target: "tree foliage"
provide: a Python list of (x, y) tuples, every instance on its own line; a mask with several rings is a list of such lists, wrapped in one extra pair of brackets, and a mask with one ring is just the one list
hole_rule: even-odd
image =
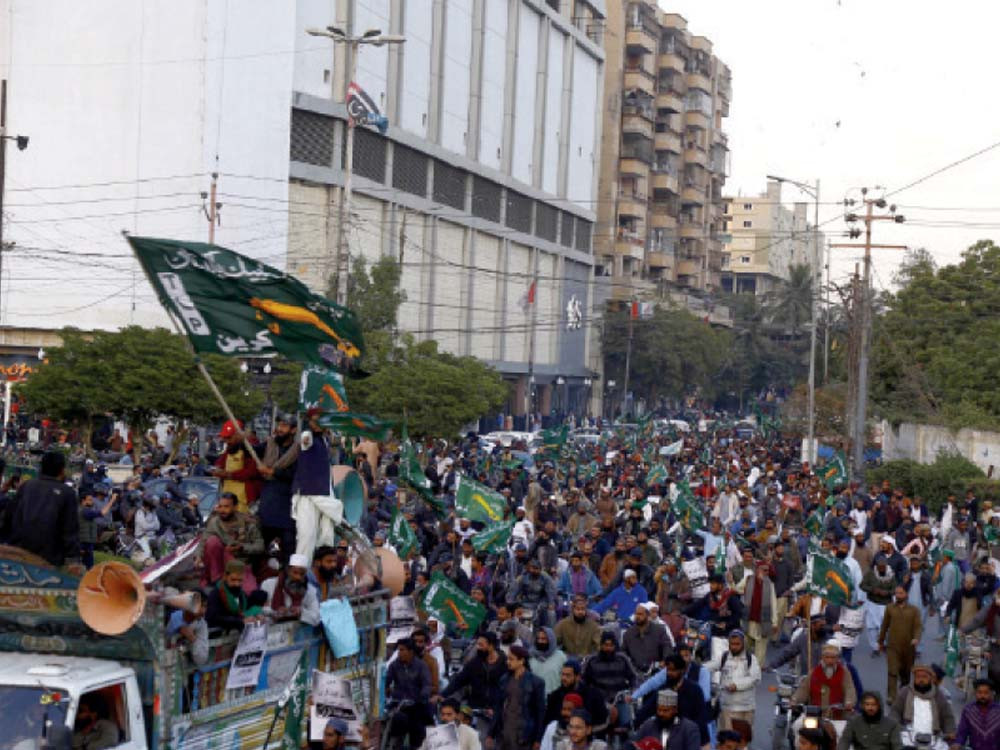
[[(69, 328), (62, 332), (63, 345), (50, 350), (47, 363), (18, 389), (32, 412), (49, 416), (58, 422), (80, 428), (88, 445), (94, 417), (107, 415), (121, 419), (129, 425), (133, 435), (142, 436), (162, 416), (178, 419), (178, 444), (183, 440), (189, 425), (221, 421), (226, 416), (196, 366), (196, 361), (183, 338), (162, 328), (150, 329), (131, 326), (115, 332), (101, 331), (86, 334)], [(263, 404), (263, 394), (253, 389), (237, 360), (216, 356), (203, 356), (203, 361), (237, 418), (246, 419), (256, 414)], [(137, 460), (141, 450), (141, 440), (133, 440)]]
[(980, 241), (963, 253), (961, 263), (935, 268), (930, 258), (915, 254), (899, 276), (901, 289), (886, 298), (886, 310), (876, 323), (873, 356), (872, 397), (882, 413), (892, 421), (920, 421), (956, 426), (1000, 428), (1000, 350), (989, 344), (1000, 337), (1000, 248), (991, 241)]
[(879, 483), (887, 479), (893, 488), (899, 488), (912, 497), (919, 497), (927, 503), (930, 510), (936, 511), (942, 506), (948, 494), (962, 495), (967, 488), (977, 482), (984, 480), (985, 476), (981, 469), (969, 460), (957, 454), (941, 452), (932, 464), (923, 464), (910, 460), (893, 460), (868, 471), (867, 478), (870, 483)]

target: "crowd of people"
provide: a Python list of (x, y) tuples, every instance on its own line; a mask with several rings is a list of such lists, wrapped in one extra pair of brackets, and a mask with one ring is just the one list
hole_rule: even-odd
[[(196, 665), (211, 632), (234, 631), (257, 619), (293, 619), (315, 627), (321, 602), (381, 586), (344, 537), (319, 545), (332, 462), (348, 454), (369, 490), (358, 533), (374, 547), (392, 546), (389, 524), (401, 512), (418, 543), (403, 557), (406, 596), (419, 597), (438, 572), (487, 610), (476, 630), (426, 611), (412, 635), (396, 643), (384, 680), (391, 733), (417, 750), (434, 721), (455, 725), (462, 750), (600, 750), (603, 743), (646, 750), (737, 749), (766, 741), (753, 735), (755, 714), (762, 710), (757, 687), (774, 671), (791, 670), (799, 677), (792, 703), (820, 709), (819, 725), (797, 729), (792, 740), (802, 750), (899, 750), (908, 733), (931, 733), (939, 743), (981, 750), (1000, 748), (1000, 707), (994, 692), (1000, 678), (1000, 648), (993, 648), (987, 676), (974, 684), (975, 701), (957, 709), (950, 701), (944, 669), (921, 658), (928, 619), (938, 619), (937, 633), (978, 631), (1000, 639), (1000, 515), (973, 493), (945, 498), (938, 511), (887, 482), (866, 487), (854, 482), (830, 485), (825, 467), (800, 462), (798, 445), (775, 434), (742, 436), (721, 423), (678, 433), (674, 427), (609, 428), (598, 442), (569, 440), (537, 451), (529, 471), (517, 457), (532, 452), (527, 444), (487, 445), (471, 434), (456, 443), (428, 442), (420, 457), (435, 503), (413, 490), (396, 444), (342, 444), (324, 431), (311, 411), (303, 421), (279, 416), (272, 436), (250, 445), (240, 424), (227, 422), (219, 433), (226, 447), (212, 464), (185, 461), (166, 470), (142, 464), (122, 487), (111, 486), (93, 463), (68, 484), (63, 453), (45, 453), (38, 478), (20, 483), (0, 511), (0, 541), (23, 547), (57, 566), (89, 567), (102, 538), (124, 526), (135, 539), (157, 540), (167, 533), (201, 535), (195, 564), (205, 603), (200, 611), (176, 611), (167, 626), (170, 636), (188, 643)], [(454, 511), (459, 476), (473, 479), (503, 496), (512, 534), (503, 552), (478, 550), (472, 539), (485, 525)], [(837, 604), (807, 584), (811, 544), (846, 566), (852, 579), (850, 604)], [(184, 476), (216, 476), (221, 495), (209, 515), (179, 489)], [(860, 652), (884, 664), (885, 685), (864, 685), (855, 663)], [(343, 724), (332, 719), (324, 749), (344, 744)], [(168, 486), (154, 496), (143, 486), (165, 475)]]

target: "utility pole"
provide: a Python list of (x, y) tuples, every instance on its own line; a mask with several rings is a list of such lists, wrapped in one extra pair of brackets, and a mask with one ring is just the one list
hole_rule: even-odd
[(218, 173), (214, 171), (211, 175), (212, 179), (209, 192), (208, 193), (202, 192), (201, 195), (203, 201), (208, 197), (208, 206), (203, 205), (203, 211), (209, 224), (208, 237), (209, 244), (215, 244), (215, 229), (220, 220), (219, 213), (222, 204), (217, 201), (217, 191)]
[(624, 419), (629, 389), (630, 371), (630, 365), (632, 348), (634, 331), (634, 322), (636, 311), (634, 307), (638, 303), (634, 301), (630, 301), (628, 308), (628, 336), (625, 367), (623, 385), (623, 393), (620, 418)]
[(528, 294), (529, 313), (528, 374), (525, 392), (525, 432), (531, 432), (531, 417), (533, 412), (534, 368), (535, 330), (536, 315), (535, 294), (537, 279), (532, 279)]
[[(4, 219), (3, 211), (4, 207), (5, 178), (6, 164), (6, 153), (7, 101), (7, 80), (3, 79), (0, 83), (0, 295), (2, 295), (2, 261), (5, 248), (3, 235)], [(2, 299), (0, 299), (0, 311), (2, 311)], [(0, 312), (0, 321), (2, 321), (2, 312)]]
[[(874, 209), (886, 209), (887, 203), (884, 198), (868, 198), (868, 188), (862, 188), (862, 200), (866, 209), (863, 218), (853, 213), (848, 213), (845, 219), (849, 224), (860, 220), (865, 223), (865, 240), (863, 244), (831, 244), (833, 248), (864, 248), (863, 274), (857, 299), (855, 322), (857, 326), (857, 371), (854, 403), (849, 405), (849, 410), (853, 412), (852, 437), (852, 459), (854, 476), (864, 477), (864, 451), (866, 434), (868, 383), (872, 320), (871, 249), (906, 249), (905, 245), (876, 244), (872, 242), (872, 224), (877, 221), (890, 221), (902, 224), (906, 218), (896, 213), (896, 205), (889, 206), (889, 213), (876, 215)], [(845, 200), (845, 206), (854, 206), (855, 200)]]
[(830, 264), (830, 245), (828, 241), (827, 246), (825, 260), (826, 279), (825, 292), (825, 319), (824, 344), (823, 385), (828, 384), (829, 370), (830, 340), (830, 327), (831, 323), (830, 310), (830, 288), (831, 280), (830, 275), (831, 271)]

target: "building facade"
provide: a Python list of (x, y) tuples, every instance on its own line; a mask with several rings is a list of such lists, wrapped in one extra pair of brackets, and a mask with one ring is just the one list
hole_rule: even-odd
[[(291, 118), (288, 269), (316, 289), (325, 290), (335, 270), (343, 231), (351, 255), (371, 262), (388, 255), (400, 261), (405, 299), (399, 315), (400, 331), (437, 340), (445, 351), (477, 357), (496, 367), (513, 386), (506, 414), (584, 412), (592, 391), (591, 353), (593, 246), (602, 102), (604, 3), (597, 0), (545, 2), (529, 0), (344, 0), (338, 3), (299, 0)], [(355, 127), (350, 215), (342, 215), (345, 174), (345, 88), (349, 77), (346, 45), (308, 35), (305, 29), (332, 25), (357, 35), (371, 28), (406, 37), (405, 44), (360, 49), (356, 80), (388, 119), (387, 133)]]
[(712, 42), (687, 30), (687, 22), (679, 15), (660, 11), (655, 0), (637, 0), (609, 4), (607, 19), (604, 112), (595, 253), (598, 274), (610, 279), (610, 298), (619, 300), (654, 295), (667, 298), (673, 293), (710, 295), (720, 288), (722, 271), (722, 190), (728, 171), (728, 146), (722, 120), (729, 115), (732, 76), (726, 65), (712, 54)]
[(808, 216), (811, 205), (799, 202), (789, 208), (781, 202), (781, 182), (769, 179), (766, 192), (753, 196), (734, 196), (725, 198), (725, 232), (727, 236), (723, 252), (722, 289), (728, 293), (767, 295), (783, 282), (789, 280), (791, 266), (821, 264), (824, 240), (820, 232), (817, 258), (813, 259), (817, 238)]

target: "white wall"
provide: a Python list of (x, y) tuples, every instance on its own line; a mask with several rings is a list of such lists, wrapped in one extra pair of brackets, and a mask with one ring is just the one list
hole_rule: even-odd
[(574, 56), (570, 127), (569, 157), (567, 187), (567, 199), (596, 211), (593, 201), (593, 190), (598, 162), (595, 152), (595, 142), (597, 123), (597, 98), (599, 87), (599, 67), (597, 61), (577, 46)]
[(432, 0), (410, 0), (404, 6), (404, 31), (407, 41), (403, 46), (402, 100), (400, 104), (400, 126), (405, 129), (421, 137), (426, 137), (427, 132), (430, 86), (433, 4)]
[(486, 32), (484, 37), (482, 85), (483, 93), (481, 104), (479, 162), (494, 169), (500, 169), (502, 158), (504, 114), (504, 94), (506, 78), (506, 66), (507, 8), (504, 2), (487, 2), (485, 8), (485, 22)]
[[(384, 114), (386, 108), (388, 61), (388, 46), (365, 45), (360, 51), (358, 60), (356, 81), (372, 99)], [(390, 33), (390, 0), (356, 0), (354, 23), (352, 33), (359, 34), (371, 29), (378, 29), (385, 33)]]
[(91, 2), (0, 0), (0, 74), (9, 80), (8, 105), (10, 131), (31, 136), (28, 151), (8, 151), (6, 240), (18, 243), (5, 257), (2, 320), (5, 325), (115, 327), (131, 323), (167, 323), (164, 314), (130, 255), (120, 232), (205, 240), (207, 233), (199, 192), (208, 189), (211, 170), (221, 171), (222, 222), (216, 241), (281, 267), (284, 263), (287, 229), (288, 119), (295, 51), (295, 6), (290, 3), (257, 3), (244, 0), (208, 4), (202, 0), (95, 0)]
[(549, 29), (544, 129), (543, 134), (544, 143), (542, 188), (548, 193), (556, 194), (558, 189), (559, 163), (559, 139), (562, 128), (563, 76), (563, 66), (566, 37), (557, 27), (553, 26)]
[(454, 152), (465, 155), (467, 143), (470, 88), (470, 67), (472, 36), (472, 0), (449, 0), (446, 9), (442, 99), (441, 145)]
[(909, 459), (926, 464), (933, 463), (940, 451), (957, 452), (987, 472), (993, 466), (995, 476), (1000, 468), (1000, 433), (988, 431), (961, 429), (956, 432), (944, 427), (903, 423), (896, 429), (884, 420), (881, 425), (883, 454), (884, 460)]
[(526, 184), (532, 184), (532, 153), (534, 142), (535, 124), (536, 74), (538, 62), (538, 47), (541, 17), (526, 5), (522, 5), (520, 11), (517, 58), (512, 165), (512, 175)]

